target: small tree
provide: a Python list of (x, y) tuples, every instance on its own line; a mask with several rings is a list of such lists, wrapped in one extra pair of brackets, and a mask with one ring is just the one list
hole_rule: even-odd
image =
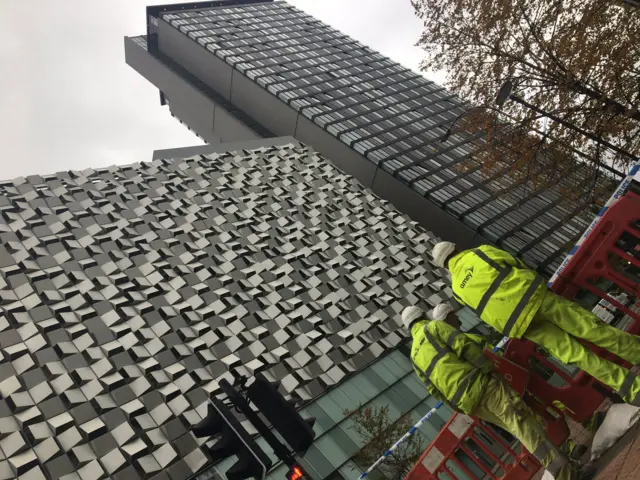
[[(355, 456), (357, 463), (371, 465), (394, 443), (412, 427), (411, 416), (407, 414), (394, 421), (390, 419), (389, 406), (375, 407), (361, 407), (352, 411), (346, 410), (344, 415), (350, 415), (355, 424), (350, 428), (360, 435), (367, 443)], [(426, 447), (423, 438), (418, 435), (414, 435), (397, 448), (379, 468), (390, 478), (400, 480), (406, 476)]]

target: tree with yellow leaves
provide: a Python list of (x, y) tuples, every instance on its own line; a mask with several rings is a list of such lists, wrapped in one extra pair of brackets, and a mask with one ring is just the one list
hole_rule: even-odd
[(530, 180), (539, 187), (560, 181), (577, 168), (591, 170), (587, 181), (568, 187), (576, 197), (590, 190), (595, 196), (604, 194), (609, 183), (599, 175), (603, 168), (625, 170), (634, 162), (633, 156), (640, 153), (640, 9), (620, 0), (411, 0), (416, 12), (424, 23), (424, 31), (417, 44), (427, 53), (421, 68), (446, 71), (448, 87), (473, 105), (492, 105), (499, 88), (507, 81), (513, 82), (515, 95), (531, 105), (612, 144), (632, 156), (617, 153), (567, 127), (513, 101), (507, 101), (498, 114), (495, 110), (479, 111), (462, 119), (458, 128), (468, 132), (486, 132), (479, 157), (484, 169), (491, 171), (504, 167), (524, 179)]

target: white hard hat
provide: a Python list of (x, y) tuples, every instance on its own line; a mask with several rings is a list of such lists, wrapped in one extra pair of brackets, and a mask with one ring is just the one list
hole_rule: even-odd
[(405, 328), (408, 329), (412, 323), (418, 320), (427, 319), (422, 309), (418, 307), (414, 306), (409, 306), (404, 309), (402, 313), (402, 322)]
[(436, 306), (433, 311), (433, 320), (441, 321), (446, 320), (447, 316), (456, 310), (448, 303), (443, 303)]
[(433, 247), (432, 254), (433, 260), (436, 265), (441, 268), (446, 268), (445, 262), (449, 257), (456, 249), (456, 245), (451, 242), (439, 242)]

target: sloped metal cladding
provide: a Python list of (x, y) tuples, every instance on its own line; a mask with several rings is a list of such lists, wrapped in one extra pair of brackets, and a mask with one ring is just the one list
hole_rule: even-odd
[(208, 397), (219, 393), (218, 381), (234, 372), (246, 375), (261, 371), (270, 379), (280, 379), (286, 393), (307, 402), (401, 343), (406, 337), (393, 320), (406, 305), (417, 304), (426, 308), (448, 297), (441, 280), (444, 273), (430, 266), (428, 252), (435, 241), (429, 234), (312, 151), (297, 143), (100, 169), (21, 178), (0, 183), (0, 396), (0, 479), (26, 474), (45, 479), (142, 478), (165, 472), (171, 479), (188, 477), (210, 463), (205, 440), (196, 439), (187, 431), (205, 415)]

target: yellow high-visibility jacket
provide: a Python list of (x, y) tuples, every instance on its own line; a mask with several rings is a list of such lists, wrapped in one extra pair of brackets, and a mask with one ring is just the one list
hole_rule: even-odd
[(451, 258), (448, 266), (451, 273), (454, 298), (459, 302), (468, 306), (485, 322), (504, 335), (513, 338), (521, 338), (537, 312), (547, 291), (543, 278), (525, 266), (523, 262), (504, 251), (487, 245), (464, 251)]
[(415, 371), (435, 398), (446, 403), (455, 410), (468, 414), (473, 410), (488, 379), (487, 374), (492, 368), (492, 363), (482, 354), (484, 341), (483, 337), (462, 333), (444, 322), (423, 320), (415, 323), (411, 330), (413, 341), (411, 353), (411, 360)]

